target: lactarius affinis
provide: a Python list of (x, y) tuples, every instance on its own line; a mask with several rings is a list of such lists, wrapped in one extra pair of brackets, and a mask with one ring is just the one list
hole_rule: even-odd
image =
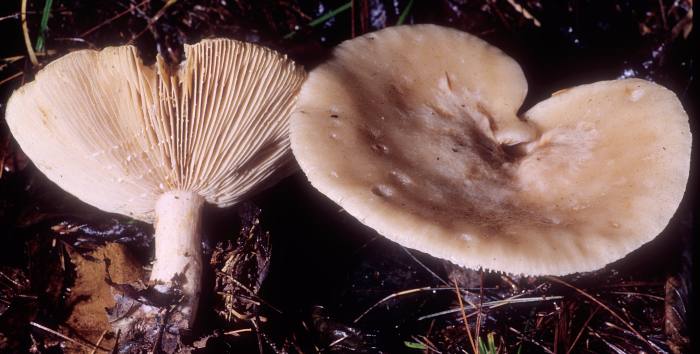
[(154, 66), (144, 66), (133, 46), (111, 47), (100, 51), (86, 50), (76, 51), (50, 63), (36, 75), (36, 79), (15, 91), (7, 105), (6, 118), (15, 139), (41, 172), (63, 189), (89, 204), (105, 211), (126, 215), (143, 221), (155, 223), (155, 259), (150, 279), (167, 289), (176, 277), (189, 301), (182, 311), (195, 317), (202, 269), (200, 215), (203, 205), (209, 203), (222, 207), (234, 205), (251, 193), (266, 187), (288, 173), (291, 159), (288, 137), (288, 119), (305, 75), (304, 71), (284, 55), (257, 45), (224, 39), (215, 39), (185, 46), (186, 60), (178, 66), (169, 66), (159, 56)]
[(637, 79), (604, 81), (562, 90), (518, 116), (528, 86), (520, 66), (500, 50), (467, 33), (431, 25), (392, 27), (344, 42), (335, 49), (329, 61), (313, 69), (303, 87), (290, 123), (291, 143), (296, 158), (312, 184), (362, 222), (396, 242), (464, 266), (533, 275), (592, 271), (620, 258), (657, 236), (666, 226), (681, 202), (689, 175), (691, 140), (688, 118), (675, 94), (660, 85)]

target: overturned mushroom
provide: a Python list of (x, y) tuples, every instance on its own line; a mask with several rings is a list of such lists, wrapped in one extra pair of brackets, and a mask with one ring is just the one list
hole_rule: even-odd
[(223, 39), (216, 39), (185, 46), (186, 60), (177, 67), (169, 67), (159, 56), (154, 67), (143, 66), (134, 47), (128, 46), (107, 48), (101, 51), (83, 50), (71, 53), (51, 63), (38, 73), (35, 80), (17, 90), (8, 103), (6, 117), (12, 133), (24, 151), (48, 178), (83, 201), (103, 210), (126, 215), (148, 222), (155, 222), (155, 258), (151, 278), (168, 290), (174, 280), (179, 283), (190, 300), (182, 311), (193, 320), (196, 311), (202, 266), (199, 221), (202, 205), (209, 203), (222, 207), (233, 205), (250, 193), (265, 187), (289, 172), (288, 118), (305, 75), (303, 70), (281, 54), (253, 44)]
[(432, 25), (394, 27), (341, 43), (329, 61), (313, 71), (304, 85), (290, 124), (293, 153), (312, 184), (352, 215), (381, 234), (401, 244), (465, 266), (526, 274), (562, 274), (599, 269), (651, 240), (663, 230), (682, 200), (689, 172), (691, 138), (687, 116), (674, 93), (658, 85), (638, 79), (599, 82), (559, 92), (529, 110), (521, 119), (516, 114), (528, 90), (520, 65), (499, 50), (469, 34)]

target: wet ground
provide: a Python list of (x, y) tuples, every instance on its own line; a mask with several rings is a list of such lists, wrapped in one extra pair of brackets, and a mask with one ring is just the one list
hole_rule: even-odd
[[(692, 170), (687, 197), (664, 234), (624, 259), (598, 272), (561, 278), (526, 278), (460, 269), (415, 251), (407, 250), (378, 236), (313, 189), (298, 172), (239, 208), (206, 211), (207, 256), (214, 254), (206, 278), (201, 320), (186, 340), (196, 352), (226, 353), (269, 352), (451, 353), (474, 352), (469, 336), (488, 347), (489, 335), (500, 352), (667, 352), (688, 350), (688, 326), (694, 306), (687, 293), (692, 281), (693, 234), (697, 234), (696, 170)], [(0, 33), (3, 39), (0, 64), (0, 112), (13, 89), (27, 82), (41, 65), (69, 50), (132, 43), (151, 61), (157, 52), (174, 63), (180, 60), (182, 43), (218, 35), (261, 43), (283, 51), (311, 69), (340, 41), (396, 23), (435, 23), (470, 31), (502, 49), (521, 64), (531, 86), (524, 109), (561, 88), (603, 79), (639, 77), (659, 82), (677, 93), (691, 117), (691, 128), (695, 131), (698, 108), (695, 57), (690, 53), (698, 35), (692, 30), (691, 1), (479, 1), (457, 0), (421, 1), (166, 1), (54, 1), (43, 27), (44, 0), (29, 1), (27, 27), (34, 46), (40, 36), (44, 44), (36, 67), (27, 59), (17, 2), (0, 4)], [(129, 282), (149, 260), (151, 226), (87, 207), (46, 180), (14, 145), (3, 119), (0, 123), (0, 333), (0, 352), (90, 352), (99, 341), (98, 351), (127, 350), (126, 334), (109, 333), (107, 321), (89, 322), (101, 308), (114, 306), (114, 295), (129, 293), (118, 285)], [(227, 280), (232, 275), (249, 285), (250, 292)], [(455, 281), (467, 302), (461, 306), (455, 293)], [(222, 265), (232, 257), (240, 260), (237, 267), (226, 268)], [(464, 327), (462, 307), (468, 318), (470, 335)], [(109, 275), (112, 284), (99, 282)]]

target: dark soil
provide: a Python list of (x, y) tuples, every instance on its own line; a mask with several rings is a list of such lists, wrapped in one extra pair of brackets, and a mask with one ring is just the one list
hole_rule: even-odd
[[(358, 222), (310, 186), (301, 172), (295, 174), (238, 208), (206, 210), (206, 257), (211, 257), (199, 319), (193, 331), (179, 339), (195, 353), (348, 353), (474, 353), (470, 339), (487, 347), (491, 337), (497, 353), (571, 353), (692, 352), (689, 333), (696, 309), (691, 297), (697, 246), (692, 237), (698, 233), (697, 170), (693, 168), (685, 200), (664, 233), (629, 256), (597, 272), (558, 278), (519, 277), (462, 269), (390, 242)], [(692, 0), (590, 1), (355, 0), (350, 7), (311, 27), (312, 21), (350, 2), (334, 0), (322, 1), (183, 0), (53, 1), (47, 27), (42, 32), (43, 0), (28, 3), (28, 29), (33, 44), (42, 36), (45, 46), (35, 67), (27, 58), (17, 1), (0, 3), (0, 113), (13, 89), (30, 80), (42, 65), (71, 50), (130, 43), (138, 47), (145, 59), (153, 61), (157, 52), (171, 62), (179, 62), (184, 44), (219, 35), (263, 44), (284, 52), (312, 70), (338, 42), (400, 22), (441, 24), (471, 32), (504, 50), (521, 64), (531, 86), (524, 109), (564, 87), (606, 79), (640, 77), (658, 82), (676, 92), (690, 115), (692, 131), (697, 132), (698, 92), (693, 46), (697, 48), (697, 30), (692, 31)], [(151, 226), (96, 210), (65, 193), (40, 174), (13, 142), (4, 121), (0, 119), (0, 302), (0, 352), (17, 353), (107, 352), (152, 351), (138, 342), (146, 336), (112, 332), (103, 308), (110, 307), (111, 320), (125, 309), (113, 307), (143, 295), (135, 279), (151, 258)], [(468, 315), (468, 334), (462, 315)], [(456, 286), (465, 302), (458, 301)]]

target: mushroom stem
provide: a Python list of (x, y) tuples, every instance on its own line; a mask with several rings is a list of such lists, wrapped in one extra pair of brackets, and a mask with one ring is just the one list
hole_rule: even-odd
[(200, 220), (201, 209), (204, 203), (204, 198), (193, 192), (185, 191), (169, 191), (161, 196), (158, 200), (155, 207), (156, 216), (155, 229), (155, 260), (150, 277), (151, 281), (162, 283), (167, 287), (174, 285), (173, 279), (181, 283), (183, 293), (188, 297), (181, 311), (188, 318), (191, 325), (196, 313), (200, 291), (202, 266)]

